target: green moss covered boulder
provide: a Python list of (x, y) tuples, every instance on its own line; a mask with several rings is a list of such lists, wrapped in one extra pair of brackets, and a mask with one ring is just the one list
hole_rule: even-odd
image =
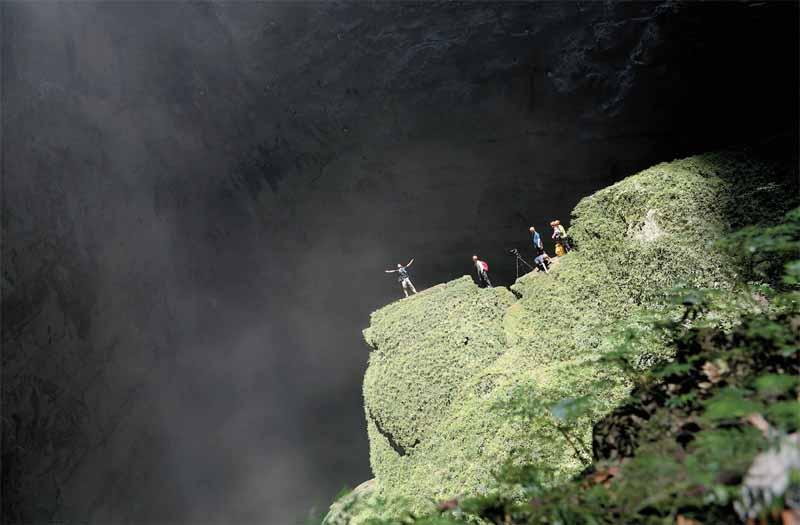
[[(370, 444), (370, 460), (376, 480), (369, 497), (362, 499), (346, 521), (356, 524), (372, 516), (405, 509), (424, 510), (438, 500), (492, 491), (494, 472), (509, 460), (539, 464), (553, 470), (557, 481), (575, 474), (585, 466), (579, 450), (590, 448), (592, 425), (622, 401), (630, 387), (619, 373), (599, 358), (616, 347), (620, 326), (651, 308), (666, 305), (664, 290), (680, 285), (732, 289), (740, 279), (736, 259), (716, 249), (713, 242), (736, 227), (780, 216), (793, 198), (778, 183), (774, 168), (741, 154), (705, 154), (655, 166), (583, 199), (574, 210), (570, 234), (579, 249), (564, 256), (549, 274), (531, 273), (519, 279), (512, 289), (480, 289), (466, 276), (386, 306), (374, 313), (364, 335), (372, 350), (364, 382), (364, 399)], [(573, 429), (577, 443), (569, 443), (546, 412), (539, 418), (515, 418), (500, 410), (522, 388), (544, 405), (589, 394), (594, 400), (592, 412)], [(642, 351), (643, 361), (666, 351), (655, 341)]]

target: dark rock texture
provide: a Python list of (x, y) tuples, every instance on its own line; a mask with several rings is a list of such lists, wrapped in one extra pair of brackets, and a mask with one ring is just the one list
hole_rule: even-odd
[(367, 355), (359, 336), (369, 312), (401, 292), (382, 269), (415, 256), (415, 282), (420, 289), (468, 271), (473, 252), (489, 260), (499, 283), (513, 280), (513, 263), (503, 249), (527, 244), (524, 228), (566, 214), (582, 196), (658, 161), (726, 146), (755, 145), (771, 154), (794, 154), (798, 107), (798, 9), (796, 3), (461, 3), (53, 3), (2, 2), (3, 304), (2, 409), (3, 523), (77, 522), (287, 522), (315, 503), (322, 509), (341, 486), (369, 478), (360, 385)]

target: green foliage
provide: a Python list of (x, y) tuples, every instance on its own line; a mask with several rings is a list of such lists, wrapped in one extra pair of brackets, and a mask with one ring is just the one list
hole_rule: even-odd
[(741, 260), (742, 266), (747, 272), (745, 276), (753, 280), (761, 280), (777, 288), (791, 287), (798, 284), (800, 275), (800, 262), (796, 259), (800, 251), (800, 208), (796, 208), (788, 213), (784, 220), (778, 224), (769, 227), (757, 226), (749, 226), (738, 231), (720, 242), (720, 246)]
[(758, 412), (761, 408), (760, 404), (755, 401), (748, 399), (749, 392), (739, 389), (730, 387), (721, 390), (715, 396), (704, 403), (705, 412), (703, 416), (712, 422), (719, 423), (729, 421), (734, 421), (753, 413)]
[[(701, 477), (702, 469), (675, 439), (675, 429), (690, 423), (710, 432), (736, 418), (726, 401), (733, 391), (754, 407), (787, 401), (768, 378), (758, 385), (744, 380), (758, 370), (780, 375), (752, 357), (754, 341), (788, 360), (794, 351), (776, 341), (791, 342), (793, 331), (777, 319), (773, 326), (759, 320), (786, 310), (788, 278), (774, 291), (775, 276), (744, 287), (758, 269), (767, 268), (770, 250), (788, 250), (791, 240), (783, 229), (781, 242), (767, 242), (754, 232), (774, 236), (776, 232), (761, 223), (786, 210), (787, 193), (768, 181), (776, 176), (772, 167), (737, 154), (712, 154), (658, 165), (584, 199), (575, 209), (570, 232), (581, 249), (562, 258), (550, 274), (527, 274), (511, 288), (517, 298), (503, 289), (478, 290), (467, 276), (392, 304), (374, 313), (364, 337), (373, 349), (363, 386), (375, 490), (344, 523), (518, 523), (618, 523), (621, 516), (640, 516), (638, 523), (672, 523), (685, 495)], [(606, 490), (605, 482), (570, 481), (591, 463), (592, 429), (605, 422), (620, 404), (641, 402), (640, 393), (649, 392), (652, 419), (627, 437), (638, 450), (636, 460), (627, 462), (620, 492)], [(727, 485), (717, 483), (690, 500), (699, 509), (709, 498), (729, 501)], [(763, 225), (734, 242), (716, 243), (735, 227), (759, 223)], [(453, 501), (465, 494), (474, 495), (441, 515), (435, 512), (437, 501)], [(789, 407), (776, 409), (772, 423), (790, 429)], [(712, 381), (701, 368), (708, 362), (726, 378), (723, 386)], [(733, 249), (736, 242), (758, 244), (754, 252)], [(697, 458), (715, 459), (704, 446), (697, 450)], [(654, 486), (644, 497), (635, 495), (645, 483)], [(600, 462), (593, 465), (597, 476), (610, 466)], [(697, 390), (697, 383), (709, 383), (709, 388)], [(766, 262), (752, 262), (755, 253)], [(697, 445), (716, 439), (711, 434)], [(760, 207), (769, 201), (769, 213)]]
[[(512, 392), (509, 400), (495, 406), (495, 408), (503, 411), (511, 417), (522, 419), (529, 428), (535, 428), (534, 424), (538, 426), (546, 426), (560, 435), (571, 450), (574, 458), (584, 465), (591, 464), (591, 454), (584, 442), (584, 437), (580, 432), (580, 428), (590, 421), (592, 414), (596, 409), (596, 400), (589, 396), (583, 396), (575, 398), (562, 398), (555, 402), (544, 400), (538, 397), (532, 385), (518, 385)], [(547, 469), (546, 464), (539, 468)], [(509, 468), (508, 464), (504, 466), (505, 470)]]
[(786, 375), (772, 374), (767, 374), (757, 377), (754, 383), (759, 395), (762, 399), (772, 399), (784, 395), (796, 387), (800, 378)]
[[(733, 504), (742, 509), (742, 480), (756, 455), (776, 445), (775, 437), (800, 430), (800, 360), (796, 359), (800, 341), (800, 306), (794, 289), (786, 288), (772, 296), (771, 304), (757, 312), (745, 307), (731, 323), (711, 321), (730, 317), (715, 315), (715, 305), (731, 305), (702, 290), (683, 291), (683, 313), (667, 312), (653, 318), (653, 329), (662, 334), (673, 350), (674, 359), (640, 372), (634, 383), (639, 385), (628, 403), (615, 409), (595, 431), (619, 436), (634, 435), (635, 448), (632, 454), (615, 455), (613, 450), (595, 446), (593, 467), (565, 483), (537, 462), (525, 464), (509, 460), (496, 473), (497, 489), (484, 495), (449, 501), (427, 517), (410, 517), (399, 523), (482, 524), (674, 524), (677, 518), (711, 524), (741, 523)], [(593, 396), (567, 397), (554, 402), (545, 401), (538, 395), (536, 384), (530, 383), (515, 388), (503, 408), (506, 417), (519, 418), (531, 424), (544, 419), (569, 430), (592, 410)], [(786, 500), (780, 495), (759, 510), (763, 524), (781, 510)], [(627, 338), (613, 360), (630, 362), (634, 338)], [(768, 236), (781, 229), (767, 229), (759, 235)], [(798, 221), (800, 215), (792, 213), (785, 220)], [(782, 246), (758, 239), (762, 246)]]

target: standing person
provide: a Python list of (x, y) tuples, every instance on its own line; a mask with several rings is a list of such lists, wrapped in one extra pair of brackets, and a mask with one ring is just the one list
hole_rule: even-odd
[(553, 231), (552, 238), (558, 243), (559, 241), (562, 245), (562, 249), (565, 253), (571, 251), (571, 248), (566, 230), (561, 224), (559, 220), (554, 220), (549, 224), (553, 227)]
[(397, 264), (397, 269), (391, 270), (385, 270), (385, 273), (391, 273), (398, 272), (398, 281), (401, 285), (406, 298), (409, 296), (409, 290), (416, 294), (417, 292), (412, 282), (411, 281), (407, 270), (411, 265), (414, 261), (413, 257), (407, 265)]
[(534, 256), (538, 256), (544, 253), (544, 249), (542, 240), (540, 234), (536, 231), (535, 227), (531, 226), (529, 230), (531, 234), (531, 239), (533, 246)]
[(477, 271), (478, 275), (479, 285), (483, 285), (491, 288), (492, 285), (488, 276), (488, 272), (489, 268), (488, 264), (484, 261), (478, 259), (477, 255), (473, 255), (472, 259)]

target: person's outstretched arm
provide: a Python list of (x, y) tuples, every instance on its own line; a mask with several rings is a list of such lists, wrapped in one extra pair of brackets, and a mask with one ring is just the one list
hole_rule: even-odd
[(385, 273), (393, 273), (399, 271), (395, 269), (391, 269), (393, 270), (385, 270)]
[(414, 258), (412, 258), (406, 266), (407, 267), (412, 266), (410, 265), (414, 262)]

